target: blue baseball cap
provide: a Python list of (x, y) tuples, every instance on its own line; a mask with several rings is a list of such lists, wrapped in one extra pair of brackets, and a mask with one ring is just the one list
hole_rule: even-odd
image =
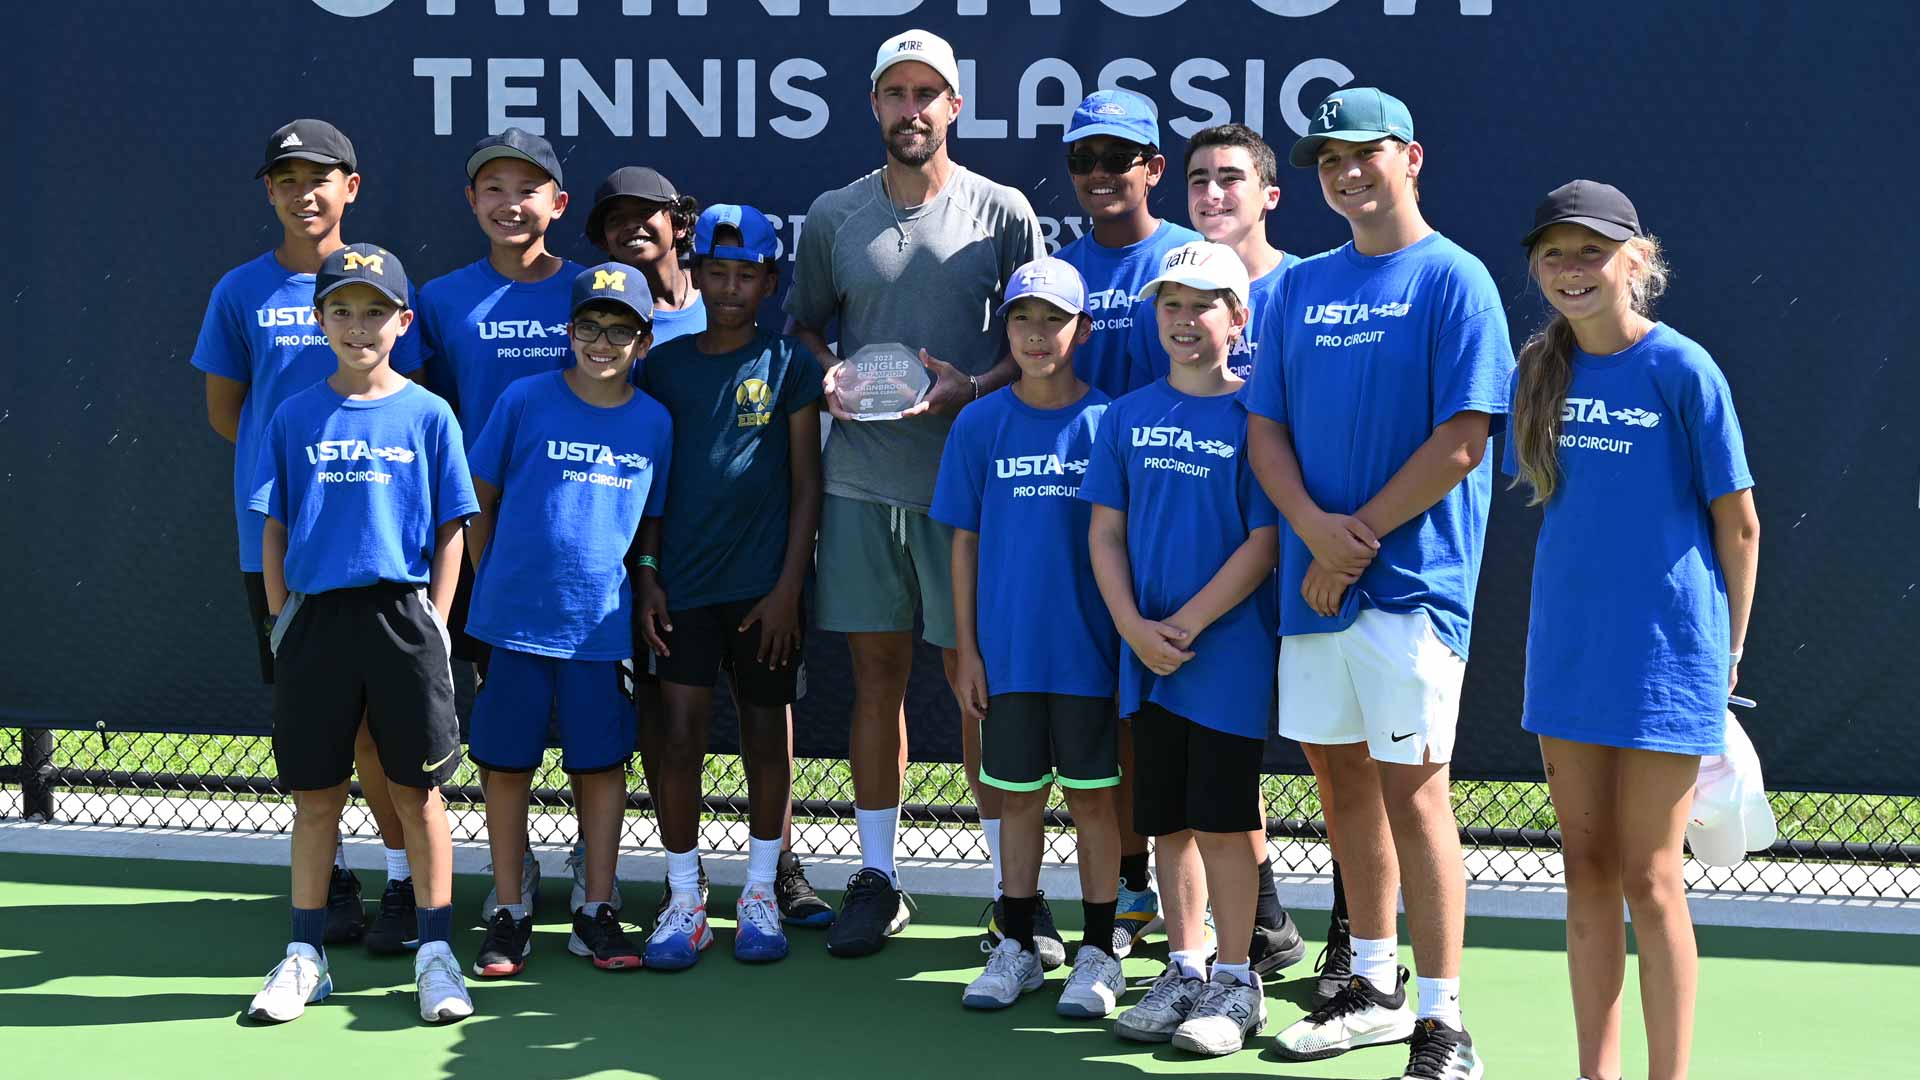
[(1371, 142), (1390, 137), (1409, 143), (1414, 141), (1413, 121), (1407, 106), (1398, 99), (1376, 88), (1360, 87), (1337, 90), (1327, 96), (1311, 114), (1308, 130), (1292, 147), (1289, 157), (1292, 166), (1305, 168), (1315, 165), (1321, 145), (1330, 139), (1358, 143)]
[(1159, 147), (1160, 139), (1157, 111), (1151, 100), (1135, 92), (1123, 89), (1099, 90), (1088, 96), (1076, 107), (1062, 140), (1068, 144), (1090, 137), (1105, 135), (1142, 145)]
[(481, 139), (473, 146), (466, 163), (466, 172), (470, 182), (475, 178), (481, 167), (489, 161), (504, 157), (514, 158), (528, 162), (547, 173), (558, 187), (564, 187), (560, 163), (550, 143), (544, 138), (517, 127), (509, 127), (498, 134)]
[[(706, 257), (771, 265), (777, 260), (778, 243), (776, 230), (766, 215), (751, 206), (731, 204), (715, 204), (701, 213), (695, 224), (693, 251), (696, 258)], [(714, 237), (717, 230), (729, 226), (739, 231), (741, 242), (739, 246), (727, 245), (715, 246)]]
[(314, 304), (317, 308), (327, 296), (341, 288), (353, 284), (367, 284), (404, 309), (409, 307), (409, 285), (404, 268), (397, 256), (385, 249), (370, 243), (355, 243), (337, 250), (327, 256), (314, 279)]
[(1004, 314), (1016, 301), (1028, 297), (1037, 297), (1070, 314), (1077, 315), (1084, 313), (1086, 302), (1086, 287), (1081, 274), (1072, 264), (1055, 257), (1043, 257), (1026, 263), (1015, 271), (1006, 290), (1005, 297), (995, 314)]
[(606, 262), (585, 270), (573, 280), (570, 318), (586, 305), (595, 302), (609, 302), (628, 309), (645, 326), (650, 326), (653, 320), (653, 300), (646, 279), (637, 269), (618, 262)]

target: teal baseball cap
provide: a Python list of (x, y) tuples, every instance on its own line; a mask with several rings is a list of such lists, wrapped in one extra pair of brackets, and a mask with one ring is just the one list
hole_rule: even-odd
[(1414, 141), (1413, 121), (1407, 106), (1400, 100), (1376, 88), (1367, 87), (1353, 88), (1339, 89), (1328, 95), (1311, 114), (1307, 133), (1294, 143), (1289, 156), (1291, 165), (1304, 168), (1314, 166), (1322, 143), (1330, 139), (1360, 143), (1391, 137), (1409, 143)]

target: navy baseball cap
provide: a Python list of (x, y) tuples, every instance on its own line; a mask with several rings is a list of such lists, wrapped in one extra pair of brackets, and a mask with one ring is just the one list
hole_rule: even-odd
[(528, 162), (547, 173), (558, 187), (564, 187), (561, 165), (551, 145), (546, 139), (517, 127), (509, 127), (498, 134), (481, 139), (473, 147), (466, 162), (466, 173), (471, 183), (484, 163), (503, 157), (514, 158)]
[(328, 121), (305, 118), (295, 120), (274, 131), (267, 141), (264, 162), (254, 175), (257, 180), (282, 161), (294, 159), (339, 166), (349, 173), (355, 172), (355, 152), (348, 138)]
[(587, 217), (585, 231), (588, 238), (596, 246), (604, 246), (604, 220), (614, 200), (625, 197), (649, 203), (672, 205), (681, 197), (674, 185), (657, 170), (642, 166), (627, 166), (616, 170), (603, 181), (596, 192), (593, 205)]
[[(694, 256), (766, 264), (774, 263), (777, 257), (778, 243), (776, 231), (770, 220), (762, 212), (751, 206), (728, 204), (716, 204), (703, 211), (695, 224), (693, 252)], [(727, 245), (715, 246), (714, 237), (717, 229), (730, 225), (740, 233), (740, 246)]]
[(1307, 133), (1294, 144), (1288, 157), (1294, 167), (1310, 167), (1315, 164), (1321, 145), (1330, 139), (1358, 143), (1371, 142), (1390, 137), (1409, 143), (1414, 141), (1413, 121), (1407, 106), (1398, 99), (1376, 88), (1360, 87), (1337, 90), (1327, 96), (1312, 113)]
[(1055, 257), (1042, 257), (1022, 265), (1011, 277), (1003, 302), (995, 312), (1002, 315), (1018, 300), (1029, 297), (1037, 297), (1070, 314), (1077, 315), (1084, 313), (1086, 302), (1086, 289), (1083, 277), (1072, 264)]
[(570, 318), (578, 313), (583, 306), (595, 302), (608, 302), (626, 308), (645, 326), (650, 326), (653, 319), (653, 299), (644, 275), (634, 268), (618, 262), (607, 262), (583, 271), (573, 281)]
[(341, 288), (353, 284), (367, 284), (404, 309), (410, 307), (408, 299), (410, 292), (405, 270), (397, 256), (380, 246), (366, 243), (356, 243), (344, 247), (327, 256), (315, 277), (314, 303), (317, 308), (327, 296)]
[(1582, 225), (1615, 242), (1623, 242), (1642, 232), (1637, 211), (1626, 195), (1611, 185), (1589, 180), (1574, 180), (1552, 191), (1535, 209), (1533, 228), (1521, 239), (1522, 246), (1530, 249), (1541, 233), (1553, 225), (1563, 223)]
[(1063, 142), (1069, 144), (1089, 137), (1105, 135), (1141, 145), (1159, 147), (1160, 141), (1157, 112), (1152, 102), (1141, 94), (1124, 89), (1099, 90), (1087, 96), (1076, 108), (1063, 136)]

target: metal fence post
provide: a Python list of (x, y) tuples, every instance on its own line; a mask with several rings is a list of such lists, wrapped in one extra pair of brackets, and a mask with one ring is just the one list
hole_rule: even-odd
[(53, 764), (54, 736), (50, 730), (28, 728), (21, 731), (21, 757), (19, 778), (22, 791), (22, 819), (31, 820), (37, 817), (44, 821), (53, 821)]

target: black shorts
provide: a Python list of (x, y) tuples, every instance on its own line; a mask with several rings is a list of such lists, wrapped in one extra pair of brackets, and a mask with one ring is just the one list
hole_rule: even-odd
[(1064, 788), (1086, 789), (1112, 787), (1119, 785), (1117, 718), (1114, 699), (1044, 693), (1010, 693), (990, 696), (981, 732), (980, 782), (1008, 791), (1035, 791), (1054, 781)]
[(276, 677), (273, 710), (273, 747), (282, 783), (294, 790), (323, 790), (347, 781), (353, 769), (355, 739), (364, 713), (385, 774), (393, 782), (420, 789), (447, 783), (460, 761), (447, 629), (431, 609), (423, 586), (386, 582), (372, 586), (290, 597), (275, 632)]
[[(736, 693), (745, 704), (767, 707), (790, 705), (804, 694), (803, 652), (797, 649), (784, 667), (770, 667), (757, 657), (763, 624), (757, 621), (744, 632), (737, 627), (759, 601), (758, 597), (669, 612), (672, 630), (660, 634), (671, 655), (662, 657), (647, 650), (650, 671), (662, 681), (692, 687), (713, 688), (722, 669), (732, 674)], [(644, 637), (636, 634), (636, 652), (645, 649)]]
[(453, 659), (468, 661), (474, 665), (481, 678), (485, 677), (492, 646), (488, 643), (472, 637), (465, 632), (475, 577), (475, 572), (470, 560), (464, 556), (460, 561), (460, 573), (455, 592), (446, 620), (452, 645), (451, 654)]
[(247, 596), (250, 619), (249, 628), (251, 639), (256, 641), (262, 682), (270, 686), (274, 683), (274, 655), (264, 626), (269, 613), (263, 574), (259, 572), (243, 572), (243, 583)]
[(1133, 782), (1134, 830), (1144, 836), (1163, 836), (1188, 830), (1212, 833), (1246, 832), (1264, 828), (1259, 778), (1265, 741), (1216, 731), (1176, 715), (1148, 701), (1132, 718), (1135, 758)]

